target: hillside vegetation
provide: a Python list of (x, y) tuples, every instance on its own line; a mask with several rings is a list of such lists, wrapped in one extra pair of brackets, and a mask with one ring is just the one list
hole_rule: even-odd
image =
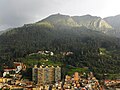
[[(18, 59), (19, 58), (23, 58), (27, 56), (28, 54), (36, 52), (40, 50), (44, 51), (45, 50), (51, 51), (55, 53), (66, 52), (73, 52), (74, 54), (63, 57), (62, 58), (58, 56), (53, 59), (51, 59), (51, 62), (56, 60), (56, 62), (64, 63), (66, 65), (71, 65), (75, 67), (87, 67), (92, 71), (98, 73), (120, 73), (119, 62), (120, 64), (120, 54), (119, 56), (120, 50), (120, 39), (118, 38), (112, 37), (101, 32), (101, 31), (89, 29), (83, 25), (84, 26), (79, 26), (75, 21), (68, 16), (60, 16), (58, 15), (51, 18), (52, 17), (43, 20), (39, 22), (32, 24), (22, 26), (24, 27), (15, 28), (1, 35), (0, 36), (0, 65), (2, 66), (6, 66), (12, 67), (12, 62)], [(28, 64), (33, 63), (32, 61), (25, 59)]]

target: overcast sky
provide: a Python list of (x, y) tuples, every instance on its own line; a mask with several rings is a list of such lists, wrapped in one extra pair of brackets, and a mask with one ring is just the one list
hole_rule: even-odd
[(75, 15), (79, 16), (81, 15), (90, 14), (94, 16), (101, 16), (103, 19), (103, 17), (112, 16), (120, 14), (120, 0), (0, 0), (0, 30), (2, 30), (11, 27), (16, 27), (21, 26), (25, 24), (35, 22), (40, 20), (52, 14), (60, 13), (62, 14), (74, 16)]

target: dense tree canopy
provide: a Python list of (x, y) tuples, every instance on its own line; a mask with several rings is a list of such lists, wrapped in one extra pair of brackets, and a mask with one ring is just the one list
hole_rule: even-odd
[(18, 28), (16, 28), (5, 33), (0, 36), (0, 65), (6, 64), (9, 66), (11, 66), (13, 61), (18, 58), (23, 57), (31, 53), (36, 52), (40, 50), (47, 50), (52, 51), (56, 53), (65, 52), (70, 51), (74, 53), (73, 55), (67, 56), (63, 58), (56, 58), (57, 61), (63, 62), (66, 64), (72, 65), (78, 67), (88, 67), (92, 69), (93, 71), (101, 73), (107, 72), (110, 73), (116, 73), (120, 72), (119, 63), (120, 63), (120, 59), (119, 52), (120, 52), (119, 43), (120, 40), (117, 38), (111, 37), (101, 32), (88, 29), (84, 27), (67, 28), (63, 29), (54, 27), (50, 27), (49, 25), (38, 25), (35, 24), (31, 25), (26, 25), (22, 27)]

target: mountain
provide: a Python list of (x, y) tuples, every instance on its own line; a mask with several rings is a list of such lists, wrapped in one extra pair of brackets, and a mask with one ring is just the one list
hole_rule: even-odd
[(112, 26), (111, 26), (105, 21), (101, 18), (96, 16), (86, 15), (82, 16), (74, 16), (72, 17), (74, 21), (75, 21), (79, 24), (78, 25), (87, 27), (88, 28), (93, 30), (97, 30), (100, 31), (98, 30), (104, 31), (110, 29), (112, 29)]
[(41, 25), (42, 24), (43, 26), (43, 22), (45, 24), (49, 24), (49, 25), (61, 28), (65, 28), (66, 26), (66, 28), (75, 27), (79, 27), (83, 26), (88, 28), (89, 29), (96, 30), (104, 32), (108, 31), (106, 30), (111, 30), (112, 28), (112, 26), (111, 26), (105, 21), (101, 18), (99, 17), (89, 15), (79, 16), (72, 16), (72, 17), (67, 15), (55, 14), (53, 15), (52, 15), (48, 17), (37, 23), (37, 24)]
[(67, 15), (56, 14), (52, 15), (36, 23), (40, 25), (44, 23), (48, 23), (56, 27), (63, 28), (75, 27), (79, 27), (79, 24), (78, 26), (77, 22), (74, 21), (71, 17)]
[[(119, 54), (120, 50), (120, 40), (117, 38), (109, 36), (101, 32), (102, 28), (108, 29), (112, 27), (108, 24), (102, 19), (98, 17), (88, 16), (80, 16), (82, 17), (74, 16), (73, 17), (66, 15), (56, 14), (48, 17), (38, 22), (31, 24), (24, 25), (23, 27), (16, 28), (12, 29), (1, 35), (0, 36), (0, 65), (3, 66), (5, 62), (8, 66), (11, 66), (13, 61), (19, 58), (24, 57), (29, 54), (32, 53), (36, 52), (40, 50), (45, 51), (45, 50), (52, 51), (57, 53), (64, 52), (70, 52), (68, 51), (75, 53), (71, 56), (66, 56), (63, 58), (57, 57), (53, 60), (57, 60), (61, 62), (64, 62), (65, 65), (71, 65), (77, 67), (90, 67), (95, 72), (102, 73), (106, 72), (111, 73), (116, 73), (120, 72), (119, 64), (120, 62), (120, 58)], [(92, 30), (91, 28), (97, 29), (98, 30)], [(91, 27), (91, 25), (95, 25), (93, 26)], [(102, 26), (101, 24), (102, 21)]]
[(12, 29), (13, 28), (11, 28), (4, 30), (0, 31), (0, 35), (1, 35), (6, 32)]
[(115, 29), (120, 29), (120, 15), (115, 15), (117, 16), (113, 16), (104, 18), (104, 20), (108, 23)]
[(0, 31), (0, 36), (3, 32), (4, 31)]
[(109, 31), (108, 34), (114, 36), (119, 37), (120, 39), (120, 15), (115, 15), (117, 16), (113, 16), (104, 18), (105, 21), (113, 27), (113, 30)]

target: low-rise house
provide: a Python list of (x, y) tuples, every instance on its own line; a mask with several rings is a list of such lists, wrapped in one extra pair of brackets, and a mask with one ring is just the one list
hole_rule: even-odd
[(6, 78), (0, 77), (0, 83), (7, 83), (7, 82), (12, 80), (12, 78)]
[(25, 70), (26, 68), (26, 67), (23, 63), (19, 62), (14, 62), (14, 64), (15, 68), (5, 68), (3, 73), (3, 77), (7, 76), (5, 75), (15, 76), (15, 74), (18, 74), (21, 70)]
[(17, 69), (15, 68), (6, 68), (5, 70), (4, 68), (3, 77), (4, 77), (8, 75), (14, 76), (13, 75)]

